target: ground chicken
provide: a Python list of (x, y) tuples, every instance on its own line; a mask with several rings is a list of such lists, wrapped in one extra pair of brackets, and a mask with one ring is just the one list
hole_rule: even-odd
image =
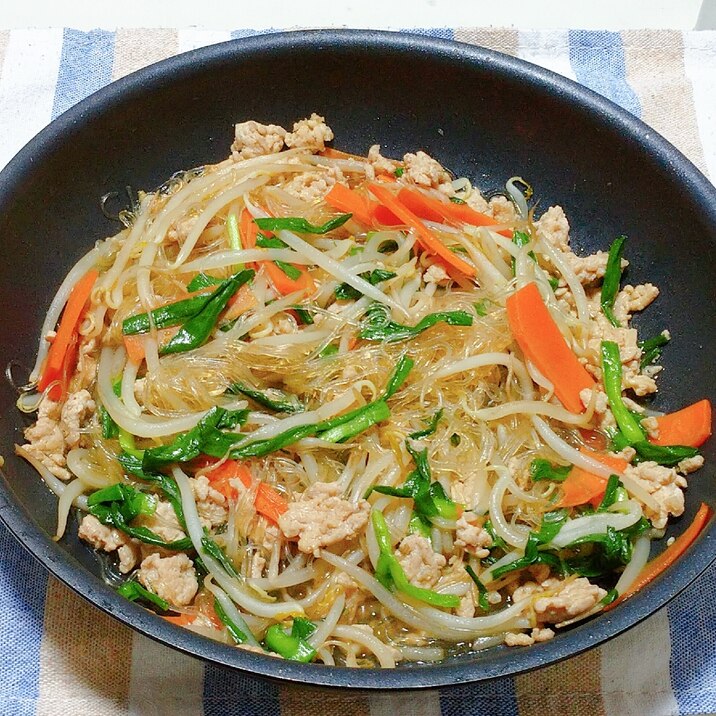
[(119, 530), (104, 525), (93, 515), (88, 514), (84, 516), (78, 530), (78, 536), (90, 544), (94, 549), (109, 552), (117, 551), (119, 561), (119, 572), (126, 574), (133, 569), (138, 559), (138, 547), (129, 537)]
[(198, 214), (190, 214), (179, 219), (168, 229), (166, 237), (168, 241), (183, 243), (191, 232), (195, 225), (198, 219)]
[(80, 428), (89, 415), (93, 413), (96, 407), (95, 403), (90, 394), (87, 390), (83, 389), (69, 395), (61, 410), (60, 426), (62, 430), (67, 450), (77, 447), (79, 443), (81, 435)]
[(158, 554), (149, 555), (142, 562), (138, 574), (138, 580), (143, 586), (171, 604), (177, 606), (185, 606), (191, 603), (198, 589), (198, 583), (193, 563), (185, 553), (179, 553), (169, 557), (163, 557)]
[(489, 207), (488, 203), (479, 191), (473, 188), (472, 190), (465, 200), (468, 205), (475, 210), (482, 213), (487, 213)]
[(540, 596), (532, 603), (538, 622), (552, 623), (558, 625), (563, 622), (577, 618), (589, 612), (606, 594), (606, 590), (596, 585), (591, 584), (587, 578), (581, 577), (574, 580), (563, 582), (556, 592), (549, 596)]
[(97, 361), (97, 338), (90, 338), (92, 339), (82, 341), (79, 346), (77, 367), (74, 375), (72, 384), (78, 388), (89, 388), (95, 380)]
[(252, 556), (250, 562), (249, 576), (252, 578), (261, 578), (263, 574), (266, 564), (266, 560), (259, 552), (255, 552)]
[(367, 155), (368, 161), (372, 166), (375, 171), (385, 173), (393, 174), (399, 165), (398, 163), (393, 160), (382, 156), (380, 152), (380, 145), (377, 144), (370, 147)]
[(370, 509), (369, 503), (362, 499), (356, 506), (340, 497), (341, 492), (337, 483), (325, 483), (319, 482), (312, 485), (294, 501), (289, 504), (288, 509), (279, 519), (279, 525), (284, 535), (289, 539), (298, 537), (298, 547), (301, 552), (318, 554), (321, 547), (326, 547), (346, 539), (354, 539), (367, 525)]
[(301, 120), (293, 125), (293, 131), (285, 135), (285, 145), (291, 148), (304, 148), (308, 149), (313, 153), (325, 150), (325, 142), (331, 141), (334, 137), (334, 133), (326, 123), (324, 117), (312, 112), (311, 118)]
[(591, 403), (593, 393), (596, 393), (594, 408), (594, 417), (596, 420), (596, 425), (598, 429), (603, 430), (612, 428), (616, 426), (616, 421), (609, 407), (606, 393), (599, 389), (594, 390), (587, 388), (580, 391), (580, 400), (587, 409)]
[(641, 419), (641, 425), (646, 431), (649, 438), (657, 439), (660, 433), (659, 428), (659, 424), (657, 418), (653, 416)]
[(504, 643), (508, 646), (529, 646), (535, 643), (542, 642), (552, 639), (556, 633), (552, 629), (536, 627), (532, 629), (531, 634), (524, 633), (506, 632)]
[(235, 161), (250, 159), (255, 157), (277, 153), (283, 149), (284, 142), (287, 132), (282, 127), (275, 125), (264, 125), (254, 121), (235, 124), (235, 140), (231, 147), (232, 157)]
[(593, 254), (583, 257), (578, 256), (570, 251), (566, 251), (562, 256), (574, 272), (577, 278), (582, 285), (590, 285), (603, 278), (605, 273), (608, 259), (608, 253), (600, 250)]
[(511, 224), (515, 222), (517, 218), (517, 213), (514, 204), (506, 197), (499, 195), (489, 200), (487, 213), (493, 217), (499, 224)]
[(471, 618), (475, 616), (476, 607), (472, 588), (460, 599), (460, 602), (455, 612), (457, 616)]
[(685, 478), (677, 473), (676, 469), (662, 466), (652, 461), (647, 461), (634, 466), (628, 466), (624, 474), (633, 479), (639, 484), (646, 489), (659, 505), (657, 512), (645, 506), (645, 514), (651, 521), (654, 527), (658, 529), (665, 527), (670, 515), (679, 516), (684, 513), (684, 495), (682, 490), (687, 484)]
[(493, 540), (487, 531), (483, 529), (481, 525), (477, 523), (479, 519), (472, 513), (464, 513), (457, 522), (456, 537), (454, 541), (455, 546), (463, 548), (480, 559), (485, 558), (489, 556), (489, 549), (493, 544)]
[(659, 296), (659, 289), (650, 283), (635, 286), (627, 285), (619, 292), (615, 299), (613, 311), (615, 318), (623, 325), (627, 325), (631, 318), (632, 313), (643, 310), (651, 304)]
[(677, 464), (677, 471), (683, 474), (688, 474), (701, 468), (704, 463), (704, 458), (701, 454), (696, 456), (682, 460)]
[(431, 264), (423, 274), (423, 281), (426, 283), (433, 283), (438, 284), (438, 283), (447, 281), (451, 278), (442, 266), (438, 264)]
[(438, 162), (423, 151), (418, 151), (416, 154), (408, 153), (404, 155), (405, 171), (403, 177), (408, 180), (420, 186), (438, 188), (443, 184), (451, 182), (451, 178), (447, 171)]
[(569, 246), (569, 233), (570, 227), (566, 216), (561, 206), (554, 206), (549, 208), (535, 223), (538, 237), (542, 238), (549, 244), (562, 251), (571, 253)]
[(165, 501), (158, 501), (156, 507), (155, 512), (150, 516), (140, 518), (140, 523), (150, 529), (160, 536), (163, 541), (170, 542), (182, 539), (186, 536), (179, 523), (174, 509), (170, 503)]
[(39, 460), (53, 475), (63, 480), (69, 480), (71, 475), (66, 466), (66, 454), (69, 449), (77, 447), (81, 434), (81, 428), (86, 419), (95, 410), (95, 404), (87, 390), (83, 389), (69, 395), (64, 405), (46, 398), (41, 401), (38, 410), (38, 417), (36, 423), (25, 430), (24, 434), (27, 441), (26, 450)]
[(428, 539), (418, 534), (410, 534), (402, 540), (398, 548), (398, 559), (412, 585), (429, 589), (433, 587), (441, 577), (441, 570), (446, 564), (446, 558), (441, 554), (436, 553)]
[(329, 191), (337, 182), (344, 181), (344, 177), (340, 169), (333, 167), (329, 168), (306, 172), (295, 175), (282, 187), (286, 192), (307, 203), (316, 203), (322, 200)]
[(211, 486), (207, 477), (203, 475), (196, 478), (190, 478), (190, 483), (193, 494), (195, 498), (200, 519), (203, 525), (209, 528), (212, 528), (225, 523), (227, 519), (228, 510), (225, 496)]

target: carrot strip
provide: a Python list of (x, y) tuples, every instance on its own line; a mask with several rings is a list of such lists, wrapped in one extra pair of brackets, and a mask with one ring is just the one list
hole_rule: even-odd
[(475, 268), (463, 260), (456, 254), (448, 249), (413, 212), (403, 205), (391, 191), (385, 187), (375, 183), (368, 183), (368, 190), (388, 209), (416, 232), (420, 246), (427, 252), (439, 258), (446, 267), (471, 278), (476, 276)]
[[(229, 500), (236, 499), (237, 494), (235, 488), (230, 484), (230, 480), (238, 478), (246, 488), (250, 487), (253, 481), (252, 475), (249, 469), (245, 464), (235, 460), (227, 460), (217, 467), (211, 469), (205, 474), (212, 486), (220, 492)], [(288, 504), (285, 498), (275, 488), (261, 481), (257, 488), (254, 505), (258, 513), (263, 515), (274, 522), (278, 522), (278, 518), (288, 509)]]
[[(459, 224), (467, 224), (475, 226), (494, 226), (498, 224), (493, 217), (477, 211), (468, 205), (442, 201), (418, 191), (407, 187), (400, 190), (397, 199), (419, 217), (429, 221), (443, 222), (445, 220)], [(498, 232), (508, 238), (512, 238), (512, 230), (502, 230)]]
[(129, 359), (132, 363), (137, 364), (141, 363), (145, 359), (144, 337), (138, 333), (133, 335), (123, 335), (123, 341)]
[(584, 411), (579, 392), (586, 388), (594, 388), (595, 382), (570, 348), (550, 314), (535, 284), (529, 283), (507, 298), (506, 304), (508, 319), (513, 335), (525, 355), (554, 386), (555, 394), (567, 410), (579, 414)]
[(349, 153), (331, 147), (327, 147), (318, 152), (319, 156), (336, 159), (347, 159), (361, 161), (366, 161), (366, 157), (361, 156)]
[(197, 615), (193, 614), (181, 613), (175, 616), (163, 616), (162, 618), (168, 622), (180, 626), (184, 627), (189, 625), (195, 621)]
[(256, 242), (258, 231), (258, 227), (254, 221), (250, 212), (245, 207), (240, 214), (239, 228), (243, 246), (244, 249), (251, 249), (256, 247)]
[(682, 445), (694, 447), (699, 447), (712, 435), (712, 411), (711, 404), (708, 399), (704, 399), (678, 411), (656, 418), (659, 430), (659, 437), (650, 439), (651, 442), (657, 445)]
[(236, 318), (252, 308), (257, 304), (256, 298), (248, 284), (244, 284), (234, 296), (228, 301), (228, 308), (224, 316), (224, 320), (232, 320)]
[(330, 206), (344, 213), (351, 213), (356, 220), (363, 224), (370, 226), (373, 224), (373, 209), (371, 200), (341, 183), (336, 183), (325, 196), (324, 199)]
[[(38, 390), (43, 391), (52, 381), (67, 379), (74, 368), (77, 353), (76, 348), (78, 330), (84, 309), (99, 274), (98, 270), (92, 269), (83, 276), (72, 289), (62, 315), (56, 335), (48, 352), (38, 384)], [(50, 391), (50, 397), (54, 400), (59, 400), (66, 391), (66, 385), (63, 387), (57, 386)]]
[(663, 572), (681, 556), (696, 539), (709, 521), (713, 513), (713, 509), (705, 503), (701, 503), (693, 521), (679, 537), (659, 555), (646, 564), (644, 568), (635, 581), (630, 587), (604, 610), (611, 609), (619, 603), (631, 597)]
[[(572, 507), (590, 503), (594, 506), (598, 506), (604, 495), (608, 480), (601, 476), (589, 472), (575, 465), (561, 485), (562, 497), (555, 506), (560, 508), (565, 507)], [(621, 475), (629, 464), (626, 460), (607, 454), (595, 452), (583, 447), (579, 449), (582, 454), (598, 461), (610, 468), (616, 474)]]

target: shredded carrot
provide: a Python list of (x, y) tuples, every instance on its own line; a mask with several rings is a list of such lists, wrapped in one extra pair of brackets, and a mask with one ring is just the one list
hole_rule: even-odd
[(228, 302), (228, 308), (223, 317), (227, 320), (232, 320), (254, 307), (257, 303), (256, 297), (248, 284), (244, 284)]
[(704, 399), (678, 411), (657, 418), (659, 437), (650, 439), (652, 443), (659, 445), (681, 445), (699, 447), (712, 435), (712, 411), (711, 404), (708, 399)]
[(339, 150), (332, 147), (327, 147), (317, 153), (323, 157), (337, 159), (347, 159), (361, 161), (366, 161), (366, 157), (364, 157)]
[(633, 584), (613, 602), (605, 608), (605, 611), (612, 608), (621, 602), (631, 597), (663, 572), (681, 556), (696, 539), (709, 521), (713, 513), (713, 509), (705, 503), (701, 503), (694, 519), (681, 535), (659, 555), (647, 563)]
[(553, 384), (555, 393), (566, 409), (575, 413), (583, 412), (584, 408), (580, 399), (580, 392), (586, 388), (594, 388), (595, 384), (593, 379), (570, 348), (550, 314), (539, 292), (535, 283), (529, 283), (507, 298), (506, 304), (509, 323), (514, 337), (528, 360)]
[[(591, 473), (575, 465), (561, 485), (562, 497), (555, 506), (559, 508), (566, 507), (572, 507), (590, 503), (595, 507), (599, 505), (604, 495), (608, 480), (602, 476)], [(582, 454), (598, 461), (610, 468), (616, 475), (621, 475), (629, 464), (626, 460), (610, 455), (593, 451), (583, 447), (579, 450)]]
[[(398, 200), (419, 217), (429, 221), (442, 222), (446, 220), (458, 224), (467, 224), (475, 226), (494, 226), (498, 224), (493, 217), (477, 211), (468, 205), (445, 201), (441, 201), (417, 190), (405, 187), (398, 194)], [(502, 230), (498, 233), (512, 239), (512, 230)]]
[[(236, 489), (230, 484), (230, 480), (238, 478), (245, 487), (249, 488), (253, 482), (253, 478), (249, 469), (244, 463), (234, 460), (227, 460), (217, 467), (211, 469), (205, 474), (212, 486), (220, 492), (229, 500), (235, 500), (237, 495)], [(256, 511), (274, 522), (278, 522), (278, 518), (288, 509), (288, 504), (285, 498), (275, 488), (261, 481), (257, 488), (254, 504)], [(206, 458), (205, 464), (211, 464), (210, 458)]]
[(144, 336), (138, 334), (134, 335), (123, 335), (123, 341), (130, 363), (139, 364), (145, 359)]
[(388, 226), (394, 226), (403, 225), (402, 221), (386, 208), (367, 196), (340, 183), (336, 183), (323, 199), (334, 208), (345, 213), (351, 213), (354, 219), (367, 226), (379, 225)]
[(240, 214), (239, 225), (239, 229), (243, 248), (248, 249), (255, 248), (258, 231), (258, 227), (254, 221), (250, 212), (245, 207)]
[(38, 384), (38, 390), (43, 391), (52, 382), (59, 381), (63, 384), (51, 388), (49, 395), (52, 400), (59, 400), (66, 392), (68, 379), (74, 369), (77, 355), (78, 330), (86, 303), (89, 299), (92, 289), (99, 275), (98, 270), (92, 269), (85, 274), (74, 286), (69, 296), (61, 318), (57, 332), (47, 355)]
[(419, 245), (427, 252), (437, 257), (448, 269), (472, 278), (476, 275), (475, 268), (466, 262), (445, 246), (415, 214), (402, 204), (392, 192), (384, 186), (374, 183), (368, 183), (368, 190), (388, 209), (416, 232)]

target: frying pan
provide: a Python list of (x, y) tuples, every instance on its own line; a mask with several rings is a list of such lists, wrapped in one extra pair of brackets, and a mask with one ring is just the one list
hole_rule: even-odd
[[(362, 153), (378, 142), (389, 157), (422, 148), (460, 176), (468, 176), (483, 190), (499, 189), (510, 176), (521, 175), (533, 185), (542, 210), (557, 202), (567, 209), (576, 251), (604, 249), (618, 233), (630, 236), (627, 282), (651, 281), (663, 289), (657, 303), (634, 322), (648, 336), (668, 327), (673, 337), (663, 356), (664, 371), (651, 407), (667, 411), (716, 394), (716, 372), (713, 368), (716, 315), (713, 309), (714, 248), (716, 244), (716, 189), (681, 154), (647, 126), (603, 98), (566, 79), (522, 61), (476, 47), (410, 35), (364, 31), (315, 31), (268, 35), (216, 45), (162, 61), (114, 83), (70, 109), (32, 140), (0, 174), (0, 234), (3, 244), (0, 364), (32, 365), (43, 314), (67, 269), (96, 242), (120, 228), (100, 213), (99, 198), (107, 192), (154, 188), (176, 171), (227, 157), (234, 122), (250, 119), (287, 125), (315, 111), (326, 116), (341, 149)], [(105, 612), (158, 641), (206, 660), (271, 678), (325, 686), (373, 689), (420, 688), (479, 681), (521, 672), (578, 654), (627, 629), (659, 609), (706, 569), (714, 558), (715, 520), (681, 559), (650, 585), (614, 610), (561, 632), (554, 640), (525, 649), (496, 648), (429, 666), (402, 666), (392, 671), (362, 670), (290, 663), (219, 644), (172, 625), (116, 595), (101, 579), (99, 559), (76, 538), (76, 523), (60, 543), (53, 543), (56, 501), (34, 471), (11, 451), (27, 421), (14, 408), (16, 392), (4, 381), (0, 386), (0, 447), (6, 460), (0, 481), (0, 517), (28, 551), (59, 579)], [(668, 535), (678, 535), (689, 523), (701, 501), (716, 505), (713, 441), (704, 448), (707, 466), (689, 479), (686, 513), (669, 526)]]

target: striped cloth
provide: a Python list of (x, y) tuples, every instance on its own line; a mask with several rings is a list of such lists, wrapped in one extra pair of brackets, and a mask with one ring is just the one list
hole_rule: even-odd
[[(341, 713), (345, 716), (441, 716), (580, 714), (591, 716), (655, 716), (716, 713), (716, 570), (712, 570), (669, 606), (619, 638), (567, 662), (535, 672), (486, 684), (411, 696), (398, 695), (346, 696), (336, 693), (314, 693), (263, 682), (200, 663), (141, 637), (94, 609), (45, 574), (0, 526), (0, 713), (9, 715), (134, 714), (281, 716)], [(570, 30), (545, 32), (471, 28), (454, 30), (417, 30), (423, 34), (474, 43), (526, 59), (577, 80), (626, 108), (668, 138), (710, 177), (716, 176), (716, 32), (639, 31), (615, 32)], [(134, 70), (178, 52), (250, 34), (254, 31), (158, 30), (79, 31), (72, 29), (31, 29), (0, 32), (0, 166), (50, 120), (94, 90)]]

